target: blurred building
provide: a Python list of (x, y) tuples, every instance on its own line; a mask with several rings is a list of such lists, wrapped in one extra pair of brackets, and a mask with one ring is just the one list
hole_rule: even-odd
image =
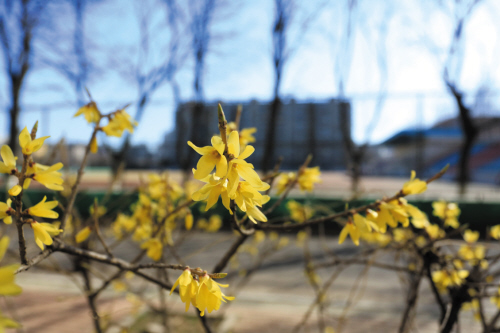
[[(415, 169), (419, 175), (431, 176), (443, 168), (447, 164), (451, 164), (444, 178), (453, 179), (457, 177), (459, 160), (463, 137), (458, 117), (452, 118), (438, 123), (429, 129), (408, 129), (400, 132), (384, 142), (371, 148), (366, 162), (363, 168), (365, 174), (378, 175), (403, 176), (408, 175), (411, 169)], [(471, 181), (493, 183), (500, 184), (500, 117), (481, 117), (474, 119), (476, 125), (482, 128), (472, 150), (469, 163), (470, 169)]]
[[(295, 169), (303, 163), (309, 153), (313, 153), (313, 159), (311, 165), (318, 165), (324, 170), (332, 170), (345, 169), (345, 154), (342, 138), (340, 110), (339, 104), (343, 103), (347, 116), (343, 118), (348, 133), (350, 133), (350, 108), (348, 103), (334, 100), (324, 103), (300, 102), (292, 101), (282, 104), (277, 124), (275, 153), (272, 159), (277, 162), (278, 157), (283, 156), (282, 169)], [(190, 103), (181, 104), (176, 113), (176, 126), (174, 132), (166, 134), (164, 142), (160, 148), (163, 165), (173, 167), (182, 167), (183, 161), (191, 161), (185, 164), (193, 166), (197, 159), (196, 153), (186, 145), (189, 140), (200, 146), (210, 145), (210, 137), (218, 132), (217, 103), (204, 104), (202, 112), (198, 112), (198, 119), (193, 119), (195, 112), (195, 103)], [(248, 103), (226, 103), (222, 105), (228, 121), (234, 121), (238, 105), (242, 105), (242, 113), (240, 123), (240, 128), (256, 127), (257, 131), (254, 135), (257, 142), (251, 143), (255, 148), (255, 153), (247, 160), (260, 169), (264, 151), (268, 117), (271, 104), (252, 101)], [(198, 138), (199, 142), (195, 142), (194, 138)]]

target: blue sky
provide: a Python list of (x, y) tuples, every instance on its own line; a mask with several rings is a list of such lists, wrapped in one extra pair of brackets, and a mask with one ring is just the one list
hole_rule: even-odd
[[(457, 113), (442, 81), (442, 66), (451, 35), (452, 19), (446, 10), (432, 6), (429, 0), (380, 1), (360, 1), (345, 96), (351, 99), (353, 110), (353, 133), (356, 141), (363, 142), (367, 139), (366, 130), (372, 120), (376, 100), (381, 84), (381, 73), (376, 58), (378, 28), (383, 22), (389, 26), (386, 39), (387, 83), (387, 97), (370, 142), (380, 142), (405, 127), (430, 125)], [(211, 101), (247, 101), (251, 99), (267, 101), (271, 98), (273, 81), (270, 32), (273, 10), (272, 0), (230, 2), (216, 13), (213, 31), (216, 36), (207, 59), (205, 79), (205, 97)], [(338, 95), (334, 61), (338, 46), (338, 37), (346, 18), (338, 16), (344, 1), (332, 1), (323, 8), (308, 27), (305, 34), (301, 34), (302, 26), (294, 25), (291, 32), (291, 44), (295, 45), (294, 52), (286, 66), (281, 92), (283, 97), (303, 101), (310, 100), (325, 101)], [(20, 123), (30, 127), (38, 118), (42, 135), (51, 135), (52, 143), (64, 137), (71, 142), (84, 142), (92, 130), (82, 119), (71, 118), (76, 110), (74, 93), (70, 85), (50, 69), (36, 67), (29, 75), (23, 97), (24, 111)], [(485, 83), (492, 94), (492, 103), (496, 105), (498, 87), (500, 83), (499, 52), (499, 27), (500, 3), (484, 0), (474, 11), (466, 26), (466, 45), (463, 69), (460, 76), (460, 88), (473, 97), (478, 88)], [(137, 12), (138, 6), (131, 1), (110, 0), (91, 5), (85, 23), (94, 45), (101, 46), (89, 51), (97, 61), (114, 54), (117, 61), (125, 66), (137, 60), (138, 29)], [(165, 133), (173, 129), (174, 105), (170, 86), (165, 85), (156, 91), (143, 119), (133, 136), (133, 143), (146, 143), (152, 147), (160, 143)], [(94, 98), (104, 111), (111, 111), (135, 100), (136, 96), (135, 83), (111, 70), (105, 70), (90, 81), (88, 86)], [(186, 101), (192, 97), (191, 85), (193, 63), (189, 58), (176, 77), (181, 89), (181, 98)], [(309, 1), (307, 6), (299, 10), (298, 21), (321, 1)], [(5, 138), (7, 129), (5, 124), (1, 129), (0, 136)], [(6, 114), (0, 115), (0, 123), (6, 124)], [(393, 13), (384, 17), (384, 8)], [(132, 106), (129, 113), (135, 114)]]

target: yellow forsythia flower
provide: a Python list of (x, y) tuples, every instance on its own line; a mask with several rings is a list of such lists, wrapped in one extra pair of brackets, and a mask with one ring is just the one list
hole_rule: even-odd
[[(22, 291), (21, 287), (15, 284), (14, 280), (15, 278), (15, 271), (19, 268), (19, 264), (15, 264), (7, 266), (0, 268), (0, 295), (8, 296), (9, 295), (19, 295)], [(0, 240), (0, 260), (2, 260), (8, 248), (10, 240), (9, 236), (3, 236)]]
[(0, 173), (13, 174), (17, 171), (16, 166), (16, 160), (13, 153), (11, 149), (8, 145), (3, 145), (0, 151), (3, 162), (0, 162)]
[(4, 223), (9, 224), (13, 223), (12, 222), (12, 216), (10, 215), (14, 214), (15, 211), (11, 208), (11, 203), (12, 203), (11, 199), (8, 199), (6, 203), (2, 202), (0, 202), (0, 218), (3, 219)]
[(200, 316), (204, 316), (206, 310), (210, 313), (214, 310), (220, 309), (221, 301), (226, 302), (226, 300), (234, 300), (234, 297), (230, 297), (225, 295), (221, 292), (220, 287), (228, 287), (228, 285), (219, 284), (211, 278), (206, 274), (200, 279), (198, 291), (196, 297), (196, 306), (201, 312)]
[(315, 183), (317, 183), (321, 182), (320, 177), (321, 173), (319, 169), (319, 167), (315, 167), (311, 168), (308, 168), (304, 169), (300, 174), (299, 172), (298, 182), (300, 190), (307, 191), (312, 191)]
[(411, 172), (411, 177), (410, 181), (406, 182), (403, 187), (403, 194), (408, 195), (414, 194), (418, 194), (424, 192), (427, 188), (427, 183), (417, 178), (414, 177), (416, 177), (416, 173), (413, 169)]
[(458, 217), (461, 212), (457, 204), (455, 203), (449, 203), (444, 201), (432, 202), (433, 210), (433, 214), (443, 220), (445, 226), (449, 226), (455, 229), (459, 227)]
[(193, 215), (190, 213), (186, 215), (185, 220), (185, 226), (186, 230), (191, 230), (193, 225)]
[(0, 311), (0, 332), (4, 332), (4, 328), (20, 328), (21, 326), (20, 324), (13, 320), (9, 318), (3, 316), (3, 315)]
[(123, 109), (117, 111), (112, 115), (110, 120), (108, 124), (102, 128), (106, 135), (110, 136), (121, 137), (125, 129), (131, 133), (135, 132), (134, 131), (134, 126), (137, 126), (137, 122), (132, 120), (130, 115)]
[(91, 233), (92, 233), (92, 229), (88, 226), (78, 232), (75, 237), (76, 243), (81, 243), (86, 240), (87, 240)]
[(208, 223), (205, 229), (207, 232), (211, 232), (212, 233), (216, 232), (221, 228), (222, 224), (222, 220), (220, 216), (218, 215), (213, 215), (211, 216), (210, 217)]
[(307, 206), (308, 205), (303, 205), (298, 202), (293, 200), (289, 200), (286, 205), (288, 209), (290, 212), (290, 216), (293, 220), (297, 222), (302, 223), (309, 219), (313, 216), (314, 212), (311, 207)]
[(197, 168), (194, 173), (194, 178), (200, 180), (208, 176), (215, 167), (216, 171), (215, 176), (220, 177), (224, 177), (227, 172), (227, 160), (224, 154), (225, 146), (221, 138), (217, 136), (213, 136), (211, 140), (212, 146), (198, 147), (188, 140), (188, 145), (194, 149), (198, 154), (203, 155), (200, 159), (197, 164)]
[(182, 303), (183, 301), (186, 305), (185, 311), (189, 311), (188, 310), (191, 304), (196, 307), (196, 296), (198, 292), (199, 286), (198, 281), (194, 279), (189, 268), (186, 268), (184, 271), (175, 282), (171, 290), (170, 296), (178, 285), (179, 287), (179, 293)]
[(355, 245), (359, 245), (360, 232), (357, 226), (355, 226), (352, 222), (348, 222), (341, 231), (339, 236), (339, 240), (338, 243), (341, 244), (344, 242), (347, 235), (351, 235), (350, 236)]
[(28, 211), (29, 214), (35, 216), (47, 218), (51, 218), (53, 219), (58, 218), (59, 214), (51, 209), (57, 207), (58, 203), (58, 201), (50, 201), (46, 202), (46, 196), (44, 196), (44, 197), (41, 202), (40, 202), (34, 206), (29, 208)]
[(450, 286), (460, 286), (469, 275), (469, 272), (466, 270), (454, 270), (448, 271), (450, 270), (443, 269), (443, 270), (432, 272), (432, 279), (439, 291), (443, 292)]
[(90, 151), (95, 154), (96, 153), (98, 152), (98, 146), (97, 139), (98, 138), (94, 137), (91, 142), (90, 145)]
[[(59, 162), (49, 167), (43, 166), (36, 163), (36, 170), (32, 176), (33, 179), (42, 184), (49, 189), (57, 191), (61, 191), (65, 188), (62, 186), (63, 182), (62, 174), (58, 172), (63, 166), (63, 164)], [(40, 171), (37, 170), (40, 169)]]
[(57, 223), (52, 224), (48, 223), (40, 223), (36, 221), (30, 224), (34, 232), (35, 241), (42, 251), (44, 249), (44, 245), (52, 245), (53, 242), (52, 237), (57, 235), (63, 231), (62, 229), (59, 229), (59, 224)]
[(477, 231), (473, 231), (469, 229), (467, 229), (464, 233), (463, 237), (466, 242), (470, 244), (473, 243), (477, 242), (477, 241), (479, 238), (479, 232)]
[(224, 207), (232, 213), (230, 206), (230, 199), (227, 191), (226, 182), (226, 178), (219, 178), (213, 174), (200, 180), (207, 183), (200, 189), (192, 194), (192, 199), (195, 201), (200, 201), (207, 200), (205, 211), (209, 209), (217, 203), (219, 196), (221, 196)]
[(21, 148), (22, 146), (22, 151), (24, 155), (30, 155), (35, 152), (39, 150), (43, 145), (44, 142), (49, 136), (42, 137), (34, 140), (32, 140), (31, 136), (26, 126), (21, 132), (19, 136), (19, 141)]
[(490, 230), (490, 234), (492, 238), (496, 239), (500, 239), (500, 224), (493, 226)]
[(158, 238), (154, 238), (147, 241), (141, 245), (142, 250), (143, 249), (147, 249), (147, 256), (154, 260), (157, 261), (161, 258), (163, 250), (163, 246), (161, 242)]
[(240, 149), (238, 132), (234, 131), (229, 135), (228, 142), (228, 153), (234, 157), (229, 164), (227, 175), (228, 183), (227, 188), (230, 198), (234, 195), (237, 189), (239, 183), (240, 177), (247, 181), (252, 186), (256, 188), (264, 186), (264, 184), (254, 169), (253, 165), (245, 161), (246, 158), (252, 155), (255, 150), (253, 146), (247, 145), (244, 151), (240, 152)]
[(14, 185), (8, 192), (10, 196), (14, 196), (12, 197), (19, 195), (20, 191), (21, 193), (22, 187), (19, 185)]
[(296, 175), (294, 172), (289, 172), (287, 173), (282, 173), (279, 178), (276, 187), (277, 185), (277, 195), (281, 194), (289, 185), (295, 179)]
[(91, 102), (83, 106), (78, 110), (74, 116), (75, 117), (79, 116), (79, 115), (83, 114), (85, 118), (88, 123), (97, 123), (101, 117), (101, 115), (99, 111), (95, 102), (91, 101)]

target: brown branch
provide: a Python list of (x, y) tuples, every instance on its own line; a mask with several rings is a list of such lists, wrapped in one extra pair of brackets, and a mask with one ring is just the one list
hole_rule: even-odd
[(60, 228), (64, 230), (65, 225), (69, 215), (70, 215), (73, 208), (78, 190), (79, 185), (81, 181), (90, 151), (92, 142), (96, 137), (97, 133), (100, 129), (99, 125), (101, 118), (96, 123), (89, 142), (86, 147), (84, 156), (79, 169), (77, 173), (77, 177), (71, 189), (71, 193), (69, 199), (68, 204), (61, 220), (61, 224)]
[(105, 242), (100, 231), (99, 223), (98, 208), (97, 200), (95, 200), (94, 203), (94, 225), (96, 232), (98, 238), (108, 256), (113, 257), (115, 257), (114, 256)]
[(224, 255), (214, 267), (212, 271), (215, 272), (220, 272), (224, 269), (231, 258), (237, 251), (239, 248), (245, 241), (248, 237), (247, 235), (243, 234), (241, 234), (232, 245)]
[(418, 273), (413, 276), (413, 280), (410, 285), (409, 290), (408, 297), (406, 305), (398, 332), (403, 333), (410, 332), (411, 328), (415, 314), (419, 288), (423, 275), (425, 271), (425, 267), (423, 264)]
[[(346, 217), (358, 213), (366, 211), (368, 209), (377, 209), (379, 205), (383, 202), (389, 202), (406, 196), (402, 190), (389, 198), (385, 198), (381, 200), (378, 200), (372, 203), (348, 210), (341, 212), (318, 218), (311, 219), (302, 223), (298, 224), (275, 225), (260, 223), (255, 226), (255, 228), (267, 231), (286, 231), (303, 229), (313, 225), (338, 219), (339, 218)], [(426, 182), (429, 183), (441, 177), (446, 171), (447, 167), (445, 168), (427, 180)]]

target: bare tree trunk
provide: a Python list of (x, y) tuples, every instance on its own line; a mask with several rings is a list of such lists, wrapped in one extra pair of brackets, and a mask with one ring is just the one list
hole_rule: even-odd
[(12, 85), (11, 92), (11, 96), (12, 104), (9, 115), (10, 115), (9, 141), (9, 145), (15, 154), (18, 149), (17, 144), (17, 140), (19, 131), (18, 126), (18, 118), (20, 110), (20, 104), (19, 106), (20, 98), (20, 94), (23, 78), (14, 76), (12, 76), (11, 79)]
[(276, 95), (271, 105), (270, 112), (269, 111), (267, 130), (263, 157), (261, 165), (262, 165), (262, 170), (265, 172), (273, 167), (274, 163), (273, 157), (275, 153), (276, 135), (276, 128), (281, 106), (281, 102), (279, 96)]
[(359, 188), (359, 184), (362, 172), (361, 166), (366, 150), (366, 145), (360, 146), (358, 147), (352, 140), (350, 116), (350, 104), (344, 101), (339, 103), (339, 113), (341, 128), (342, 138), (344, 145), (346, 157), (346, 168), (348, 171), (351, 178), (351, 190), (354, 194), (358, 192)]
[(463, 138), (460, 154), (459, 166), (457, 178), (459, 185), (459, 190), (461, 195), (465, 195), (467, 183), (470, 181), (470, 172), (469, 163), (473, 146), (479, 134), (479, 128), (474, 123), (471, 114), (471, 109), (464, 105), (463, 96), (452, 83), (447, 83), (448, 87), (453, 95), (459, 111), (459, 117), (461, 128), (462, 128)]

